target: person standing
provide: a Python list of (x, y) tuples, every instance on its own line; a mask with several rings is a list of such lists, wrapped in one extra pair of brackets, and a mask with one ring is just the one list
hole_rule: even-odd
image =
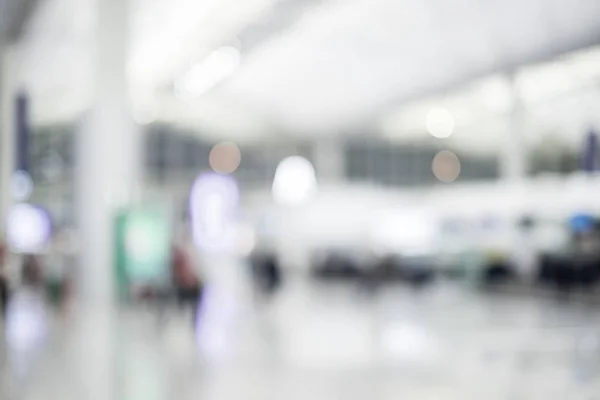
[(202, 284), (187, 252), (182, 246), (173, 245), (172, 264), (172, 277), (175, 288), (177, 300), (179, 306), (185, 306), (191, 303), (193, 310), (195, 323), (202, 298)]
[(0, 243), (0, 312), (3, 318), (4, 316), (5, 318), (8, 305), (10, 288), (9, 283), (6, 258), (6, 247)]

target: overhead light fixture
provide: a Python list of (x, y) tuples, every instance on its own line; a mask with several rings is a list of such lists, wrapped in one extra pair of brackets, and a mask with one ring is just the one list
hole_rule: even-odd
[(184, 98), (196, 98), (201, 96), (207, 92), (238, 69), (240, 62), (240, 53), (237, 48), (230, 46), (226, 46), (216, 50), (200, 63), (194, 66), (181, 78), (175, 82), (176, 96)]
[(509, 83), (505, 77), (491, 77), (482, 82), (481, 81), (479, 94), (480, 100), (484, 106), (492, 112), (503, 113), (510, 111), (513, 101), (513, 93), (511, 92), (510, 81)]
[(435, 107), (430, 110), (427, 115), (426, 124), (427, 131), (433, 136), (437, 138), (446, 138), (450, 136), (453, 132), (455, 127), (455, 119), (452, 113), (448, 109), (441, 107)]
[(292, 156), (282, 160), (276, 170), (272, 191), (275, 200), (278, 204), (285, 205), (300, 205), (309, 199), (315, 192), (317, 188), (317, 182), (315, 170), (309, 160), (299, 156)]
[(25, 203), (19, 203), (11, 207), (8, 214), (6, 224), (6, 234), (7, 240), (12, 250), (18, 253), (37, 253), (46, 245), (52, 234), (52, 223), (49, 214), (43, 209), (39, 207)]

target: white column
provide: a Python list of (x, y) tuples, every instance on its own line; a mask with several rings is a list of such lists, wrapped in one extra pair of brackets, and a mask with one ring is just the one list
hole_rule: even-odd
[(11, 177), (14, 169), (15, 145), (14, 141), (15, 133), (15, 114), (14, 107), (15, 103), (16, 81), (16, 60), (17, 50), (15, 45), (7, 43), (3, 45), (0, 41), (0, 237), (4, 236), (7, 213), (12, 203), (11, 184)]
[(510, 77), (511, 99), (511, 108), (508, 115), (509, 120), (507, 126), (507, 131), (504, 138), (500, 160), (500, 173), (502, 180), (508, 183), (515, 183), (522, 182), (526, 177), (528, 168), (527, 155), (527, 145), (525, 128), (526, 110), (520, 93), (516, 84), (514, 72)]
[(95, 46), (93, 63), (95, 70), (92, 76), (93, 92), (90, 110), (83, 120), (77, 136), (77, 158), (76, 197), (80, 238), (80, 278), (79, 292), (82, 302), (82, 316), (77, 338), (81, 340), (80, 361), (86, 372), (79, 376), (89, 399), (98, 400), (119, 397), (119, 387), (114, 370), (118, 367), (119, 344), (123, 339), (117, 337), (115, 264), (114, 243), (114, 216), (120, 207), (131, 204), (135, 199), (139, 184), (141, 146), (139, 142), (138, 131), (131, 117), (126, 67), (128, 58), (129, 36), (129, 12), (130, 2), (126, 0), (96, 0)]
[(115, 298), (114, 259), (114, 216), (119, 207), (133, 203), (139, 190), (142, 146), (139, 142), (139, 133), (131, 117), (126, 66), (129, 43), (129, 0), (96, 0), (97, 12), (92, 106), (78, 133), (76, 196), (78, 205), (79, 227), (81, 234), (81, 292), (83, 299), (93, 302), (97, 306), (111, 305)]
[(314, 147), (314, 165), (319, 183), (338, 183), (344, 180), (345, 157), (344, 142), (343, 138), (337, 137), (325, 137), (317, 140)]

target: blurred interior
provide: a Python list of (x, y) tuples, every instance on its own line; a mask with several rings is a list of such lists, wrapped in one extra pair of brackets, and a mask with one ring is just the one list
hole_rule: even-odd
[(482, 399), (590, 399), (600, 393), (600, 312), (600, 144), (600, 1), (496, 0), (485, 2), (417, 0), (0, 0), (0, 299), (3, 311), (0, 398), (181, 399), (349, 398)]

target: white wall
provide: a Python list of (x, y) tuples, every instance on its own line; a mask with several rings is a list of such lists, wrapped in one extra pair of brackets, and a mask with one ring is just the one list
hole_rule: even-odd
[[(424, 225), (435, 224), (437, 229), (441, 220), (450, 217), (458, 217), (479, 225), (484, 218), (498, 219), (503, 226), (486, 235), (476, 231), (472, 236), (460, 238), (474, 245), (497, 247), (503, 249), (514, 247), (518, 241), (514, 227), (517, 220), (524, 214), (530, 214), (546, 220), (563, 221), (572, 213), (584, 211), (600, 214), (600, 178), (573, 177), (565, 179), (553, 178), (531, 180), (520, 186), (511, 186), (501, 183), (482, 183), (446, 185), (423, 190), (398, 190), (359, 185), (329, 186), (319, 188), (319, 193), (308, 203), (292, 209), (273, 205), (269, 191), (257, 191), (246, 196), (244, 206), (247, 215), (253, 223), (259, 225), (266, 220), (270, 222), (269, 236), (258, 230), (263, 243), (269, 243), (283, 252), (307, 253), (314, 249), (335, 247), (357, 252), (368, 252), (374, 244), (373, 227), (384, 225), (381, 221), (394, 219), (397, 230), (388, 234), (398, 238), (411, 236), (402, 234), (403, 230), (410, 230), (416, 235), (428, 236), (423, 230), (415, 231), (415, 218), (406, 218), (406, 226), (402, 226), (401, 217), (418, 215)], [(434, 246), (450, 246), (453, 238), (445, 238), (441, 244), (438, 239)]]

